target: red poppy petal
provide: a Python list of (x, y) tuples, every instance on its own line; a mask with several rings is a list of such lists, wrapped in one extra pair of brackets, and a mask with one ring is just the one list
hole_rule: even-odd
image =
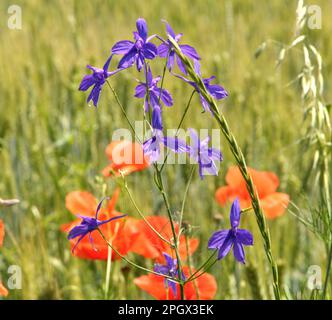
[(289, 203), (290, 198), (288, 194), (282, 193), (273, 193), (261, 200), (261, 205), (265, 214), (267, 218), (272, 219), (276, 218), (284, 214)]
[[(232, 201), (236, 196), (243, 200), (249, 200), (250, 197), (246, 188), (246, 184), (238, 167), (233, 166), (229, 168), (226, 177), (226, 181), (228, 185), (223, 187), (219, 188), (216, 193), (216, 200), (222, 205), (226, 204), (226, 200)], [(249, 173), (257, 190), (258, 194), (261, 199), (276, 191), (279, 185), (279, 180), (277, 176), (272, 172), (258, 171), (251, 168), (247, 168)]]
[(4, 224), (2, 220), (0, 220), (0, 248), (3, 244), (3, 242), (5, 234), (5, 228)]
[(241, 173), (238, 167), (236, 166), (232, 166), (228, 169), (225, 180), (228, 185), (234, 188), (238, 188), (238, 187), (243, 185), (244, 183), (244, 181)]
[(0, 296), (6, 297), (7, 295), (8, 297), (8, 290), (4, 287), (2, 283), (0, 281)]
[[(170, 300), (176, 300), (180, 299), (180, 294), (179, 285), (177, 285), (177, 296), (175, 297), (172, 290), (168, 289), (168, 295), (164, 282), (164, 278), (153, 274), (148, 274), (134, 279), (134, 283), (140, 288), (145, 291), (149, 294), (156, 299), (161, 300), (166, 300), (167, 298)], [(208, 300), (213, 299), (217, 291), (217, 284), (215, 278), (211, 274), (205, 273), (194, 282), (187, 283), (184, 288), (185, 300), (196, 300), (197, 298), (196, 289), (198, 292), (199, 299), (204, 300)], [(182, 269), (187, 277), (189, 276), (189, 270), (186, 266)]]
[(230, 199), (235, 197), (234, 191), (231, 187), (227, 186), (223, 186), (223, 187), (218, 188), (215, 194), (216, 201), (222, 206), (226, 204), (227, 200), (231, 200)]
[(257, 189), (258, 195), (259, 193), (260, 198), (262, 198), (276, 191), (279, 185), (279, 180), (277, 176), (274, 173), (270, 172), (258, 171), (250, 168), (249, 172), (252, 178), (253, 182)]
[(104, 176), (108, 177), (112, 175), (111, 173), (113, 170), (115, 175), (119, 175), (121, 170), (122, 174), (126, 175), (136, 171), (140, 171), (144, 169), (149, 166), (149, 161), (145, 156), (141, 145), (137, 143), (132, 143), (129, 141), (114, 141), (106, 147), (106, 153), (109, 159), (112, 163), (108, 166), (102, 170)]
[(149, 240), (146, 235), (141, 233), (137, 238), (130, 251), (134, 253), (138, 254), (148, 259), (155, 259), (159, 257), (160, 253), (160, 252), (153, 243), (153, 242)]
[[(180, 238), (179, 249), (180, 256), (182, 260), (185, 260), (187, 257), (187, 249), (185, 236), (181, 236)], [(191, 256), (197, 249), (199, 244), (199, 240), (195, 238), (191, 238), (188, 242), (189, 255)]]
[[(210, 300), (214, 298), (216, 294), (217, 290), (217, 283), (215, 279), (212, 275), (208, 273), (204, 273), (204, 274), (195, 280), (190, 282), (186, 284), (184, 290), (186, 299), (189, 300), (197, 300), (199, 297), (199, 300)], [(187, 277), (189, 276), (189, 268), (185, 266), (183, 269), (184, 272)], [(195, 272), (194, 268), (191, 272)], [(198, 292), (198, 297), (197, 295)]]
[(107, 211), (109, 214), (110, 215), (115, 209), (116, 204), (118, 200), (120, 193), (120, 188), (116, 188), (111, 199), (108, 201), (107, 206)]
[[(164, 278), (160, 276), (159, 276), (151, 274), (147, 275), (141, 276), (135, 279), (134, 278), (134, 283), (140, 288), (145, 291), (153, 297), (158, 300), (166, 300), (167, 296), (166, 289), (164, 283)], [(170, 300), (175, 297), (173, 295), (172, 290), (168, 290), (170, 296)]]
[(114, 168), (113, 164), (110, 164), (102, 170), (102, 173), (104, 177), (111, 177), (113, 174), (114, 169), (113, 166)]
[(77, 214), (88, 216), (94, 216), (97, 206), (97, 201), (96, 199), (91, 193), (83, 191), (74, 191), (69, 193), (68, 193), (66, 197), (66, 206), (68, 210), (72, 213), (76, 215)]
[[(164, 250), (167, 250), (168, 245), (162, 240), (159, 237), (147, 224), (144, 220), (140, 220), (138, 227), (140, 231), (140, 235), (131, 250), (135, 253), (139, 254), (147, 258), (157, 258), (163, 254), (160, 253)], [(172, 234), (170, 224), (167, 218), (162, 216), (149, 216), (145, 218), (155, 230), (168, 240), (171, 240)]]

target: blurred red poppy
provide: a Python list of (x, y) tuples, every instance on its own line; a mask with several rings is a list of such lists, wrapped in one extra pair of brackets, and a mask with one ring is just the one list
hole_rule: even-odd
[(5, 234), (5, 228), (4, 224), (2, 220), (0, 220), (0, 247), (2, 247)]
[[(140, 288), (158, 300), (180, 300), (180, 292), (179, 285), (177, 285), (177, 295), (175, 296), (173, 292), (170, 288), (165, 289), (165, 284), (164, 277), (153, 274), (148, 274), (134, 279), (134, 283)], [(213, 299), (217, 291), (217, 284), (215, 279), (210, 273), (206, 273), (201, 276), (195, 280), (188, 283), (184, 286), (184, 294), (186, 300), (209, 300)], [(183, 269), (184, 275), (188, 278), (190, 274), (188, 267), (184, 266)], [(193, 269), (192, 272), (196, 272)]]
[[(137, 220), (133, 218), (127, 217), (126, 218), (107, 224), (101, 226), (100, 229), (106, 237), (119, 252), (124, 256), (129, 251), (138, 235), (139, 230), (137, 226)], [(72, 254), (80, 258), (98, 260), (107, 260), (109, 247), (97, 230), (93, 231), (91, 235), (93, 242), (91, 243), (88, 235), (82, 239)], [(68, 194), (66, 198), (66, 207), (71, 213), (94, 217), (98, 203), (96, 198), (88, 192), (80, 191), (75, 191)], [(115, 205), (119, 195), (119, 190), (117, 189), (112, 198), (107, 204), (106, 208), (101, 208), (98, 219), (102, 221), (121, 214), (115, 210)], [(62, 225), (61, 229), (65, 232), (69, 231), (75, 226), (80, 224), (81, 218), (70, 223)], [(76, 238), (72, 240), (70, 240), (71, 248), (73, 248), (76, 242)], [(120, 259), (120, 257), (114, 253), (112, 253), (112, 260), (116, 259)]]
[[(160, 238), (147, 224), (144, 220), (139, 220), (138, 227), (140, 234), (131, 248), (130, 252), (131, 251), (140, 255), (146, 258), (156, 259), (159, 263), (164, 260), (163, 252), (167, 253), (170, 255), (174, 255), (174, 252), (167, 243)], [(166, 240), (170, 241), (173, 237), (171, 226), (168, 218), (161, 216), (148, 216), (146, 219), (154, 229), (160, 233)], [(186, 240), (184, 235), (180, 235), (179, 249), (180, 255), (182, 259), (186, 259), (187, 255)], [(200, 240), (193, 238), (188, 240), (188, 250), (190, 255), (194, 253), (198, 246)], [(175, 224), (175, 230), (177, 234), (179, 232), (179, 228), (178, 224)]]
[[(2, 220), (0, 220), (0, 247), (2, 247), (5, 234), (5, 228), (4, 224)], [(0, 281), (0, 296), (7, 296), (8, 294), (8, 290), (4, 287), (2, 283)]]
[[(251, 168), (248, 168), (249, 173), (257, 190), (262, 208), (267, 218), (273, 219), (284, 214), (289, 202), (289, 195), (284, 193), (276, 192), (279, 185), (279, 178), (272, 172), (257, 171)], [(240, 200), (241, 208), (246, 208), (251, 206), (251, 202), (249, 194), (246, 188), (246, 185), (238, 167), (230, 167), (227, 173), (226, 178), (227, 186), (220, 187), (216, 192), (216, 201), (223, 206), (227, 201), (233, 201), (237, 196)]]
[(0, 281), (0, 296), (6, 297), (7, 295), (8, 297), (8, 290), (4, 287), (2, 283)]
[(141, 145), (137, 143), (133, 143), (129, 141), (121, 140), (123, 141), (114, 141), (109, 144), (106, 149), (105, 152), (107, 156), (111, 162), (102, 172), (105, 177), (109, 177), (113, 175), (120, 176), (120, 170), (122, 174), (126, 175), (136, 171), (140, 171), (143, 170), (149, 166), (149, 161), (145, 156)]

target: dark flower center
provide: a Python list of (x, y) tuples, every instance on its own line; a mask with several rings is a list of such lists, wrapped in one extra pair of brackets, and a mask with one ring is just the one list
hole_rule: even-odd
[(95, 79), (99, 84), (103, 84), (105, 81), (105, 74), (103, 70), (99, 71), (93, 73), (95, 74), (93, 74)]

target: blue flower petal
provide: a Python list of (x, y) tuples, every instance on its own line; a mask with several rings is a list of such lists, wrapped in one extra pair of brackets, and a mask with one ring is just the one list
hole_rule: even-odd
[(248, 230), (242, 229), (238, 229), (236, 235), (237, 240), (244, 245), (250, 246), (248, 245), (253, 245), (253, 235)]
[(156, 46), (152, 43), (145, 43), (143, 47), (143, 53), (145, 58), (149, 59), (153, 59), (157, 56), (158, 52), (158, 50)]
[(233, 203), (231, 209), (230, 216), (230, 220), (232, 228), (234, 229), (238, 227), (240, 222), (240, 218), (241, 212), (240, 203), (238, 198), (236, 198)]
[(147, 24), (145, 20), (146, 19), (140, 18), (136, 21), (136, 25), (139, 36), (144, 40), (148, 39), (147, 38), (148, 31)]
[(233, 236), (232, 235), (230, 231), (227, 236), (225, 238), (222, 244), (219, 248), (218, 253), (218, 260), (219, 260), (225, 257), (229, 252), (233, 244), (234, 240)]
[(243, 246), (240, 242), (236, 241), (234, 241), (233, 252), (234, 255), (237, 261), (244, 264), (245, 262), (245, 253), (243, 247)]
[(111, 50), (113, 54), (125, 54), (129, 51), (131, 50), (134, 45), (135, 44), (131, 41), (127, 40), (123, 40), (118, 42), (113, 46)]
[(212, 235), (208, 242), (208, 248), (211, 249), (217, 249), (221, 247), (224, 242), (225, 239), (230, 231), (228, 230), (219, 230)]

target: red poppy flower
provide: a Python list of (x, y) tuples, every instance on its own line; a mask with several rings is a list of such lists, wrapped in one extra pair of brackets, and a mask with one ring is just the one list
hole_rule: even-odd
[[(146, 258), (156, 259), (159, 262), (164, 259), (163, 252), (167, 253), (170, 255), (174, 255), (173, 251), (168, 244), (159, 237), (147, 224), (143, 219), (138, 222), (138, 229), (140, 230), (140, 234), (133, 245), (131, 249), (132, 252), (139, 254)], [(168, 218), (161, 216), (148, 216), (146, 219), (151, 225), (157, 231), (167, 240), (170, 241), (173, 237), (171, 226)], [(187, 255), (185, 236), (183, 234), (180, 238), (179, 247), (179, 251), (181, 259), (185, 259)], [(190, 256), (198, 248), (199, 240), (195, 238), (192, 239), (189, 239), (189, 251)], [(177, 234), (179, 230), (178, 224), (175, 224), (175, 230)]]
[[(173, 291), (169, 288), (165, 289), (165, 284), (164, 277), (153, 274), (148, 274), (134, 279), (134, 283), (140, 288), (158, 300), (180, 300), (180, 292), (179, 285), (177, 285), (177, 296), (174, 295)], [(206, 273), (201, 276), (195, 280), (185, 284), (184, 289), (185, 300), (209, 300), (213, 299), (217, 291), (217, 284), (215, 278), (210, 274)], [(184, 275), (188, 278), (190, 273), (189, 272), (189, 268), (185, 266), (183, 269)]]
[[(257, 190), (262, 208), (267, 218), (272, 219), (283, 215), (289, 202), (289, 195), (284, 193), (276, 192), (279, 185), (279, 178), (272, 172), (257, 171), (251, 168), (248, 168), (249, 173)], [(249, 194), (246, 188), (246, 185), (238, 167), (230, 167), (227, 173), (226, 178), (227, 186), (220, 187), (216, 192), (216, 199), (219, 204), (224, 205), (228, 201), (226, 200), (232, 201), (237, 197), (239, 197), (241, 208), (246, 208), (251, 206), (251, 202)]]
[(4, 287), (2, 283), (0, 281), (0, 296), (4, 296), (4, 297), (8, 296), (8, 290)]
[(122, 140), (123, 141), (114, 141), (108, 145), (105, 151), (107, 156), (111, 162), (102, 172), (105, 177), (109, 177), (113, 175), (120, 176), (120, 171), (125, 175), (129, 174), (133, 172), (143, 170), (149, 166), (149, 162), (147, 158), (144, 154), (142, 147), (140, 144)]
[(4, 224), (2, 220), (0, 220), (0, 246), (1, 248), (3, 244), (3, 240), (5, 235), (5, 228)]
[[(0, 246), (1, 248), (3, 244), (3, 240), (5, 235), (5, 228), (4, 224), (2, 220), (0, 220)], [(4, 287), (2, 283), (0, 281), (0, 296), (7, 296), (8, 294), (8, 290)]]
[[(127, 254), (138, 235), (137, 220), (133, 218), (127, 217), (120, 220), (116, 220), (112, 223), (102, 225), (100, 228), (103, 233), (116, 249), (123, 255)], [(78, 245), (72, 255), (85, 259), (102, 260), (107, 260), (109, 247), (97, 230), (91, 233), (93, 242), (91, 243), (88, 235), (83, 238)], [(66, 207), (71, 213), (94, 217), (98, 203), (96, 198), (88, 192), (79, 191), (75, 191), (68, 194), (66, 198)], [(114, 210), (117, 199), (119, 195), (119, 190), (116, 190), (111, 200), (107, 203), (107, 207), (100, 210), (98, 219), (102, 221), (122, 214)], [(81, 223), (81, 219), (79, 219), (71, 223), (67, 224), (61, 226), (62, 231), (67, 232), (77, 225)], [(71, 249), (75, 246), (76, 240), (70, 240)], [(112, 260), (121, 258), (117, 254), (112, 254)]]

